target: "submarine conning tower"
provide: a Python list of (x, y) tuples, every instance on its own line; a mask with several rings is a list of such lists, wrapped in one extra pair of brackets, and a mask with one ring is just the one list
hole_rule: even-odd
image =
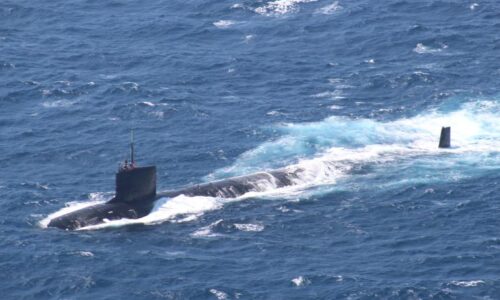
[(441, 132), (439, 143), (439, 148), (450, 148), (451, 146), (451, 128), (449, 127), (442, 127)]
[(148, 200), (156, 196), (156, 166), (147, 166), (145, 167), (137, 167), (119, 170), (116, 175), (115, 201), (126, 202), (131, 202)]
[(129, 203), (154, 199), (156, 195), (156, 166), (135, 167), (134, 150), (133, 131), (131, 132), (130, 155), (131, 160), (129, 165), (126, 160), (124, 164), (116, 174), (115, 196), (111, 202), (124, 202)]

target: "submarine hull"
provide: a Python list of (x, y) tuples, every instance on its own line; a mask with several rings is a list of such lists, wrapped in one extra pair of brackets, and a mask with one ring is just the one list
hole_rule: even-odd
[(304, 170), (298, 168), (292, 171), (281, 169), (275, 170), (268, 172), (262, 172), (244, 176), (234, 177), (222, 180), (195, 185), (176, 190), (158, 193), (158, 196), (163, 197), (173, 197), (181, 195), (190, 196), (202, 196), (226, 198), (232, 198), (237, 197), (249, 192), (257, 192), (265, 190), (267, 186), (271, 185), (275, 188), (279, 188), (294, 185), (294, 179), (299, 178), (298, 174)]
[[(293, 185), (293, 181), (301, 170), (297, 169), (293, 172), (282, 170), (277, 170), (252, 174), (244, 176), (230, 178), (213, 182), (194, 185), (179, 189), (160, 193), (152, 192), (157, 186), (149, 184), (143, 185), (148, 188), (141, 188), (136, 184), (135, 191), (140, 190), (140, 193), (136, 193), (134, 200), (120, 195), (130, 195), (122, 192), (125, 188), (130, 191), (130, 176), (134, 176), (134, 173), (126, 173), (126, 180), (122, 180), (123, 174), (118, 174), (117, 179), (117, 196), (106, 203), (93, 206), (78, 210), (51, 220), (48, 226), (68, 230), (72, 230), (88, 226), (100, 224), (108, 221), (126, 218), (129, 219), (135, 219), (143, 217), (150, 213), (156, 200), (165, 197), (172, 198), (180, 195), (191, 196), (205, 196), (225, 198), (232, 198), (240, 196), (248, 192), (257, 191), (261, 191), (271, 184), (276, 188)], [(144, 178), (144, 170), (137, 172), (138, 176)], [(150, 172), (151, 181), (155, 181), (156, 177), (152, 175), (155, 172)]]
[(48, 227), (55, 227), (66, 230), (73, 230), (88, 226), (101, 224), (107, 221), (116, 220), (125, 218), (130, 219), (136, 219), (147, 215), (151, 210), (154, 202), (139, 205), (120, 202), (114, 202), (110, 201), (103, 204), (99, 204), (69, 213), (51, 220), (48, 225)]

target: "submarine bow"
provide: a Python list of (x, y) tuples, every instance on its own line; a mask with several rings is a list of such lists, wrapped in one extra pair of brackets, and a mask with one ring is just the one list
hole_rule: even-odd
[(116, 184), (115, 197), (106, 203), (96, 205), (72, 212), (53, 219), (49, 222), (48, 226), (69, 230), (103, 223), (109, 220), (115, 220), (125, 218), (134, 219), (142, 217), (148, 214), (152, 209), (156, 195), (156, 166), (148, 166), (146, 167), (136, 167), (129, 169), (122, 169), (116, 175)]

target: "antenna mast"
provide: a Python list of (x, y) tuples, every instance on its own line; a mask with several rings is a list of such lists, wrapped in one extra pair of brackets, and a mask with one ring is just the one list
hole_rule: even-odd
[(131, 163), (133, 166), (135, 162), (134, 159), (134, 136), (133, 129), (131, 129), (131, 139), (130, 143), (131, 159)]

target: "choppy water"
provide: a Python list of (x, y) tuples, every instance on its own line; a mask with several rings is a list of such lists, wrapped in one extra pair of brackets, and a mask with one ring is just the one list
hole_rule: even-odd
[[(236, 1), (53, 1), (45, 4), (31, 1), (5, 1), (0, 4), (0, 218), (0, 294), (3, 299), (467, 299), (498, 299), (500, 295), (500, 202), (498, 197), (500, 176), (500, 4), (495, 1), (338, 1), (312, 0)], [(139, 164), (157, 164), (160, 190), (275, 168), (300, 168), (304, 170), (294, 187), (279, 189), (264, 185), (261, 191), (233, 199), (182, 196), (161, 200), (150, 215), (138, 220), (119, 220), (73, 232), (44, 228), (49, 219), (56, 215), (111, 198), (116, 166), (126, 157), (129, 129), (135, 128)], [(437, 150), (440, 126), (452, 126), (452, 150)]]

